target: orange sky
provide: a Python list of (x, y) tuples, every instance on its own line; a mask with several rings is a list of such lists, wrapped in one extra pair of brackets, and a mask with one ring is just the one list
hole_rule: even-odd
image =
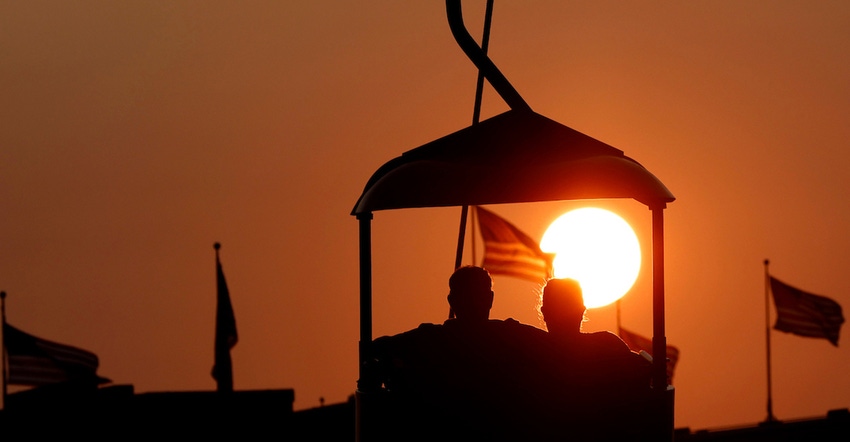
[[(41, 337), (86, 348), (100, 355), (101, 374), (138, 391), (211, 390), (215, 294), (214, 242), (219, 240), (241, 339), (233, 351), (236, 389), (295, 388), (297, 409), (346, 400), (357, 379), (358, 301), (357, 222), (349, 214), (367, 179), (385, 160), (470, 124), (476, 72), (449, 35), (443, 1), (386, 2), (75, 1), (5, 2), (0, 17), (0, 245), (0, 289), (7, 291), (8, 322)], [(676, 427), (707, 428), (754, 423), (766, 417), (763, 259), (770, 258), (772, 273), (789, 284), (830, 297), (850, 309), (850, 216), (847, 177), (850, 101), (850, 7), (839, 2), (746, 1), (682, 2), (571, 2), (566, 1), (496, 2), (490, 50), (492, 58), (535, 111), (621, 149), (660, 178), (678, 198), (666, 211), (667, 338), (682, 351), (676, 375)], [(453, 263), (459, 208), (377, 212), (374, 219), (375, 335), (394, 333), (446, 318), (446, 282)], [(824, 415), (829, 409), (850, 407), (850, 355), (846, 336), (838, 349), (826, 342), (773, 332), (774, 412), (780, 420)], [(494, 317), (513, 317), (538, 326), (533, 285), (497, 276)], [(489, 207), (538, 239), (557, 215), (581, 202)], [(650, 335), (650, 286), (646, 273), (623, 302), (623, 323), (636, 331)], [(647, 247), (650, 211), (635, 201), (602, 202), (631, 221)], [(480, 36), (484, 0), (465, 2), (466, 19), (473, 36)], [(613, 329), (614, 310), (590, 311), (589, 329)], [(484, 97), (484, 119), (508, 109), (490, 89)]]

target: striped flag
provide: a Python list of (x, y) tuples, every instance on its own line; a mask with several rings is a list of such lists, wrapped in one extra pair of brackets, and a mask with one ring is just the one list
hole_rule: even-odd
[(98, 384), (111, 381), (100, 377), (96, 373), (99, 363), (98, 357), (94, 353), (74, 347), (49, 341), (33, 336), (5, 323), (3, 327), (3, 337), (8, 359), (8, 383), (17, 385), (40, 386), (70, 381)]
[(499, 274), (512, 276), (542, 283), (548, 280), (552, 275), (552, 266), (553, 254), (542, 252), (537, 242), (508, 222), (495, 214), (480, 207), (475, 207), (479, 227), (484, 243), (485, 251), (482, 266), (491, 274)]
[(834, 345), (838, 347), (840, 329), (844, 319), (841, 306), (836, 302), (826, 297), (808, 293), (788, 285), (770, 276), (770, 285), (777, 313), (777, 319), (773, 329), (806, 337), (825, 338)]
[[(653, 346), (651, 339), (642, 336), (624, 329), (621, 326), (618, 331), (619, 336), (628, 346), (632, 351), (636, 352), (645, 351), (651, 355)], [(666, 363), (667, 383), (672, 385), (672, 379), (675, 367), (679, 357), (679, 351), (675, 346), (666, 345)]]

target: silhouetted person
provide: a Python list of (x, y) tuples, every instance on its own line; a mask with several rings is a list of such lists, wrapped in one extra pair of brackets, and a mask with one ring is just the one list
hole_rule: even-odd
[(377, 359), (385, 364), (383, 368), (387, 369), (386, 387), (390, 390), (419, 391), (429, 395), (453, 380), (442, 377), (457, 378), (455, 370), (449, 371), (445, 368), (450, 364), (458, 364), (458, 358), (468, 353), (460, 349), (464, 346), (457, 341), (461, 335), (486, 328), (493, 300), (492, 283), (489, 275), (484, 269), (477, 267), (462, 267), (452, 274), (449, 280), (450, 291), (447, 297), (448, 302), (455, 317), (446, 321), (445, 326), (425, 322), (415, 329), (397, 335), (380, 337), (372, 343), (373, 353)]
[(543, 290), (543, 296), (541, 311), (549, 333), (561, 344), (583, 358), (595, 360), (615, 360), (630, 357), (632, 353), (627, 345), (616, 335), (607, 331), (584, 333), (581, 329), (585, 318), (586, 308), (584, 304), (582, 291), (579, 282), (573, 279), (550, 279)]
[(557, 421), (557, 414), (568, 410), (576, 418), (570, 422), (576, 426), (572, 434), (580, 434), (584, 440), (614, 440), (628, 433), (629, 429), (618, 425), (628, 425), (620, 421), (628, 418), (627, 414), (637, 401), (636, 396), (649, 389), (649, 362), (630, 350), (619, 337), (608, 331), (585, 333), (581, 330), (586, 310), (579, 281), (571, 279), (550, 279), (544, 288), (541, 309), (549, 334), (550, 348), (553, 354), (550, 369), (544, 376), (545, 382), (551, 382), (549, 398), (555, 410), (548, 418)]
[(489, 313), (493, 303), (494, 295), (492, 288), (492, 280), (488, 272), (484, 268), (473, 266), (465, 266), (457, 269), (449, 279), (449, 285), (450, 291), (447, 297), (448, 302), (456, 317), (456, 321), (464, 323), (480, 323), (489, 320)]
[[(413, 330), (393, 336), (377, 338), (373, 343), (373, 353), (387, 371), (386, 386), (389, 391), (399, 393), (411, 413), (419, 413), (418, 418), (430, 421), (428, 426), (418, 428), (430, 437), (437, 436), (441, 440), (501, 440), (529, 420), (522, 417), (522, 398), (528, 394), (529, 348), (544, 343), (546, 332), (513, 320), (492, 320), (488, 318), (494, 297), (490, 275), (482, 267), (466, 266), (456, 270), (449, 279), (448, 301), (455, 317), (447, 320), (442, 325), (424, 324)], [(417, 426), (418, 422), (409, 422), (407, 426)]]

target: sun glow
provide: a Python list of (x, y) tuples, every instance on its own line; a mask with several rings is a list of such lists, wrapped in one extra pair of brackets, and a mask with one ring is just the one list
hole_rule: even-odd
[(601, 307), (610, 304), (625, 295), (635, 282), (640, 271), (641, 259), (640, 246), (635, 232), (627, 222), (617, 215), (607, 210), (596, 208), (581, 208), (566, 213), (554, 221), (548, 228), (542, 238), (540, 246), (543, 251), (556, 254), (553, 265), (556, 278), (572, 278), (578, 280), (582, 287), (585, 304), (587, 308)]

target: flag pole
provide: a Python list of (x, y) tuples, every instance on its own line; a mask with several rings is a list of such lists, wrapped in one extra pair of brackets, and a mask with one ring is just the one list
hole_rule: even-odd
[(769, 295), (770, 279), (768, 267), (769, 267), (769, 260), (765, 258), (764, 263), (765, 286), (764, 290), (765, 296), (765, 325), (766, 347), (767, 386), (767, 415), (766, 422), (775, 422), (776, 419), (773, 413), (772, 400), (771, 356), (770, 322)]
[(477, 220), (477, 209), (471, 213), (472, 220), (472, 224), (473, 228), (471, 234), (471, 248), (472, 260), (473, 266), (477, 262), (476, 249), (476, 237), (474, 228), (476, 224)]
[[(468, 212), (469, 206), (463, 204), (462, 208), (459, 226), (458, 240), (455, 261), (453, 269), (456, 270), (461, 266), (464, 246)], [(449, 306), (448, 318), (452, 319), (455, 317), (453, 309)]]
[(2, 350), (0, 350), (0, 359), (2, 359), (2, 392), (3, 408), (5, 411), (7, 395), (7, 374), (6, 351), (6, 326), (5, 328), (6, 320), (5, 307), (6, 291), (0, 291), (0, 317), (2, 317), (2, 330), (3, 334), (2, 345)]
[(453, 269), (458, 269), (462, 263), (463, 249), (465, 241), (465, 237), (469, 207), (469, 206), (463, 204), (461, 213), (458, 237), (458, 241), (457, 245), (455, 262)]
[[(485, 17), (481, 49), (485, 57), (488, 51), (490, 31), (494, 0), (488, 0), (486, 4)], [(479, 123), (483, 94), (484, 73), (480, 68), (478, 72), (476, 87), (476, 91), (473, 114), (473, 124)]]
[[(469, 207), (468, 205), (463, 205), (461, 215), (458, 240), (454, 269), (461, 267)], [(483, 95), (483, 87), (484, 75), (483, 71), (479, 69), (477, 78), (472, 123), (474, 125), (479, 123), (480, 117), (481, 104)], [(485, 18), (481, 49), (485, 57), (488, 50), (490, 29), (494, 0), (488, 0), (486, 5)], [(450, 307), (449, 314), (450, 319), (454, 317), (454, 313)]]

